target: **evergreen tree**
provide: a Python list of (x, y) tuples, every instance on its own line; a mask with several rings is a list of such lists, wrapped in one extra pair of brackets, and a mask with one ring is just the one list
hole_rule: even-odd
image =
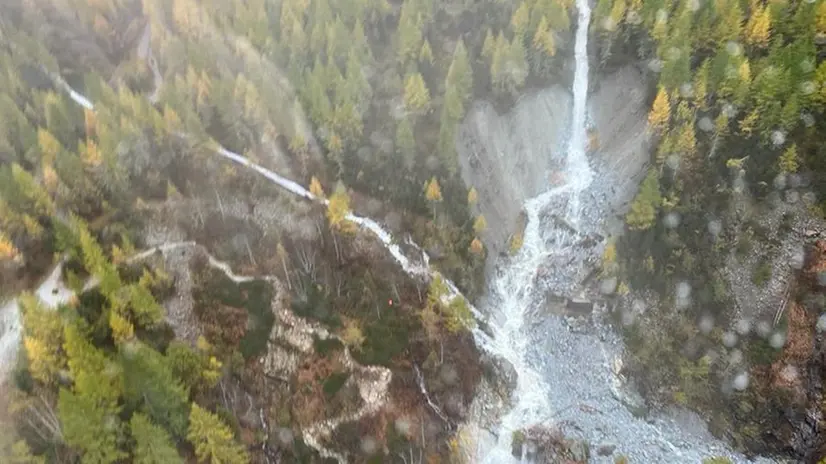
[(114, 463), (126, 458), (127, 454), (119, 448), (121, 425), (115, 410), (98, 400), (93, 396), (61, 389), (59, 394), (58, 407), (64, 440), (67, 445), (81, 452), (83, 463), (102, 464)]
[(403, 65), (415, 59), (419, 53), (422, 45), (423, 36), (422, 35), (423, 25), (420, 16), (415, 10), (415, 2), (403, 2), (397, 33), (397, 53), (399, 62)]
[(413, 129), (409, 117), (403, 117), (399, 122), (396, 129), (396, 133), (395, 137), (396, 141), (396, 147), (405, 159), (414, 156), (416, 148)]
[(135, 442), (135, 446), (132, 454), (134, 464), (176, 464), (183, 463), (183, 459), (179, 456), (171, 438), (162, 428), (154, 424), (144, 415), (140, 413), (136, 413), (132, 417), (129, 423), (131, 435)]
[[(454, 109), (460, 111), (451, 113), (456, 119), (460, 119), (464, 114), (464, 106), (471, 94), (473, 89), (473, 79), (472, 70), (469, 61), (468, 54), (463, 41), (460, 39), (457, 43), (451, 64), (448, 70), (446, 82), (446, 93), (445, 95), (446, 105), (450, 104)], [(452, 101), (448, 103), (448, 95)]]
[(751, 45), (758, 47), (764, 47), (768, 45), (770, 39), (771, 27), (771, 15), (768, 7), (759, 7), (752, 11), (745, 29), (746, 42)]
[(433, 64), (434, 59), (432, 50), (429, 41), (424, 40), (420, 51), (418, 57), (419, 62), (424, 63)]
[(232, 463), (237, 464), (245, 464), (249, 462), (249, 457), (245, 449), (235, 442), (231, 429), (216, 415), (193, 403), (189, 419), (189, 430), (187, 436), (188, 440), (194, 446), (196, 456), (199, 461), (214, 464)]
[(631, 230), (645, 230), (649, 229), (654, 225), (658, 210), (662, 202), (657, 171), (652, 168), (648, 173), (641, 186), (640, 190), (631, 205), (630, 210), (626, 216), (626, 222)]
[(430, 94), (428, 89), (421, 74), (418, 72), (408, 75), (405, 81), (404, 94), (404, 102), (407, 109), (412, 112), (419, 112), (426, 109), (430, 102)]
[(651, 110), (648, 117), (648, 123), (655, 131), (661, 131), (667, 128), (671, 112), (668, 94), (663, 87), (660, 87), (656, 96)]

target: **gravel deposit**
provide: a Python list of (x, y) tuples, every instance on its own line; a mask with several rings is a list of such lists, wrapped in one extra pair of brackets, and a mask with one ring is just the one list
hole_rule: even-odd
[[(705, 424), (696, 414), (681, 410), (648, 412), (643, 399), (620, 373), (624, 351), (622, 340), (595, 313), (593, 324), (542, 310), (546, 305), (544, 294), (574, 296), (600, 257), (605, 236), (621, 231), (622, 218), (646, 171), (649, 155), (642, 77), (630, 67), (606, 77), (589, 100), (589, 121), (601, 143), (588, 156), (594, 175), (592, 184), (579, 195), (580, 213), (575, 224), (565, 219), (571, 195), (564, 193), (554, 197), (539, 214), (541, 237), (538, 261), (536, 249), (499, 262), (488, 276), (495, 291), (482, 304), (507, 332), (510, 300), (501, 295), (528, 290), (533, 296), (520, 330), (514, 340), (527, 351), (513, 360), (518, 376), (525, 376), (516, 391), (514, 411), (524, 419), (538, 420), (539, 424), (561, 428), (568, 436), (587, 440), (595, 451), (590, 462), (612, 462), (616, 456), (625, 455), (631, 462), (696, 464), (709, 457), (726, 456), (736, 463), (752, 462), (709, 434)], [(459, 143), (464, 179), (480, 191), (480, 207), (493, 225), (490, 239), (507, 237), (524, 199), (535, 195), (550, 171), (565, 167), (557, 153), (571, 99), (556, 88), (524, 97), (510, 114), (492, 116), (489, 109), (470, 115), (462, 136), (473, 138)], [(466, 428), (475, 432), (475, 452), (493, 452), (495, 461), (507, 462), (509, 454), (495, 433), (505, 433), (485, 415), (500, 410), (501, 402), (489, 408), (473, 406), (470, 410), (477, 415)], [(533, 285), (519, 284), (523, 276), (533, 276)], [(512, 356), (516, 348), (502, 346), (503, 352)], [(513, 415), (500, 419), (514, 427)], [(520, 404), (520, 394), (529, 401), (537, 404)], [(490, 401), (490, 394), (476, 400)], [(544, 190), (554, 185), (545, 181)], [(531, 173), (524, 179), (519, 172)], [(526, 273), (535, 266), (535, 274)], [(566, 184), (564, 177), (557, 185)]]

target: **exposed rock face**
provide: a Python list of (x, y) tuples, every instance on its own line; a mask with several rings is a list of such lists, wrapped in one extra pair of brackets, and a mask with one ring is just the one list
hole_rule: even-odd
[(527, 462), (531, 462), (539, 464), (554, 464), (562, 462), (573, 463), (587, 463), (591, 454), (589, 444), (585, 441), (567, 438), (561, 430), (542, 426), (535, 426), (530, 429), (514, 433), (512, 454), (516, 457), (527, 458)]
[(552, 175), (563, 167), (564, 153), (564, 135), (568, 129), (570, 115), (571, 97), (566, 89), (556, 85), (521, 98), (513, 109), (503, 115), (497, 114), (492, 104), (485, 102), (477, 103), (470, 111), (460, 129), (457, 144), (462, 176), (467, 186), (474, 186), (478, 191), (480, 212), (486, 216), (489, 227), (482, 238), (493, 251), (499, 252), (503, 250), (509, 236), (514, 230), (524, 201), (542, 192), (552, 181)]
[(596, 174), (593, 184), (604, 186), (608, 189), (602, 192), (607, 198), (605, 202), (610, 208), (603, 220), (609, 221), (605, 230), (611, 233), (618, 233), (622, 226), (622, 221), (611, 221), (616, 216), (624, 213), (637, 191), (639, 184), (644, 176), (650, 150), (647, 131), (647, 107), (645, 99), (645, 77), (633, 66), (625, 66), (597, 81), (596, 90), (589, 98), (588, 109), (592, 124), (592, 132), (589, 157)]
[[(805, 254), (804, 249), (805, 245), (813, 242), (819, 231), (826, 230), (826, 222), (810, 211), (815, 200), (814, 196), (805, 192), (801, 195), (798, 189), (786, 188), (794, 184), (800, 184), (799, 179), (792, 182), (785, 179), (774, 183), (778, 191), (772, 193), (766, 202), (757, 203), (746, 190), (734, 194), (729, 211), (722, 224), (726, 234), (736, 237), (737, 245), (729, 252), (723, 274), (736, 301), (736, 318), (751, 321), (766, 320), (773, 322), (775, 315), (789, 300), (790, 285), (796, 272), (803, 267)], [(796, 193), (797, 200), (790, 202), (788, 193)]]
[[(525, 200), (564, 182), (566, 138), (570, 128), (571, 97), (568, 89), (555, 85), (522, 97), (510, 111), (503, 115), (497, 114), (490, 103), (477, 103), (468, 114), (460, 130), (457, 143), (462, 177), (467, 185), (475, 187), (479, 194), (479, 210), (487, 219), (489, 227), (482, 237), (494, 256), (506, 249), (508, 237), (517, 229), (522, 206)], [(646, 129), (646, 109), (643, 77), (635, 68), (628, 66), (602, 78), (596, 86), (596, 91), (589, 99), (589, 114), (594, 136), (589, 156), (595, 176), (590, 192), (588, 215), (593, 216), (591, 223), (600, 223), (621, 212), (634, 196), (649, 158)]]

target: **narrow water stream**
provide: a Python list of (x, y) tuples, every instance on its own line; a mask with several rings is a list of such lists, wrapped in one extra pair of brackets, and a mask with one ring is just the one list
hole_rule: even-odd
[[(538, 270), (556, 255), (564, 255), (570, 242), (572, 231), (541, 221), (540, 214), (550, 207), (568, 203), (563, 217), (572, 224), (580, 224), (580, 193), (591, 184), (593, 174), (585, 154), (586, 108), (588, 77), (587, 35), (591, 11), (587, 0), (576, 0), (578, 18), (575, 47), (575, 71), (573, 83), (573, 107), (570, 130), (566, 150), (565, 184), (547, 191), (527, 201), (524, 207), (527, 217), (523, 247), (517, 255), (501, 269), (491, 285), (489, 313), (495, 315), (490, 325), (494, 335), (492, 350), (512, 364), (518, 374), (517, 385), (513, 398), (513, 407), (502, 419), (493, 448), (480, 447), (479, 457), (484, 463), (497, 464), (522, 461), (512, 455), (511, 443), (514, 432), (549, 420), (554, 411), (548, 400), (552, 393), (542, 375), (528, 358), (530, 339), (524, 332), (526, 316), (541, 300), (542, 280), (537, 277)], [(547, 147), (547, 157), (555, 147)]]

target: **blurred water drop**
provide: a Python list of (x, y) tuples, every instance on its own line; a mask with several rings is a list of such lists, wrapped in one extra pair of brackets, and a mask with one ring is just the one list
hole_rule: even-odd
[(293, 443), (294, 437), (293, 433), (290, 428), (283, 427), (279, 427), (276, 432), (277, 440), (283, 445), (289, 445)]
[(789, 190), (785, 192), (785, 201), (790, 204), (793, 204), (798, 202), (800, 197), (799, 192), (793, 190)]
[(715, 237), (719, 236), (719, 235), (722, 231), (722, 223), (720, 220), (714, 219), (708, 222), (708, 230), (711, 235)]
[(362, 439), (361, 444), (361, 449), (363, 453), (367, 455), (371, 455), (375, 453), (378, 449), (378, 443), (376, 439), (370, 436), (367, 436)]
[(793, 173), (787, 175), (787, 183), (789, 188), (796, 189), (801, 187), (803, 182), (802, 178), (799, 174)]
[(737, 333), (742, 336), (746, 336), (751, 330), (752, 324), (751, 320), (747, 319), (739, 319), (735, 324), (734, 328)]
[(806, 95), (810, 95), (814, 93), (816, 89), (816, 84), (810, 81), (806, 81), (800, 84), (800, 90), (802, 94)]
[(636, 315), (631, 311), (622, 311), (621, 318), (621, 322), (624, 327), (629, 327), (633, 325), (636, 319)]
[(674, 212), (669, 212), (664, 216), (663, 222), (666, 228), (673, 229), (679, 226), (680, 222), (680, 217), (678, 213)]
[(688, 298), (691, 293), (691, 285), (687, 282), (684, 281), (677, 284), (676, 288), (676, 292), (677, 298)]
[(737, 109), (733, 104), (729, 103), (724, 103), (723, 102), (721, 111), (726, 117), (730, 119), (735, 117), (737, 113)]
[(627, 13), (625, 18), (627, 23), (633, 25), (637, 25), (641, 24), (643, 19), (641, 15), (637, 12), (637, 11), (633, 10)]
[(454, 385), (458, 381), (459, 377), (458, 373), (456, 369), (453, 365), (448, 364), (444, 364), (440, 370), (440, 376), (443, 382), (449, 385)]
[(808, 128), (812, 127), (815, 123), (815, 119), (813, 115), (807, 112), (803, 112), (802, 114), (801, 112), (801, 121), (803, 122), (804, 126)]
[(722, 338), (722, 342), (725, 347), (729, 348), (733, 348), (737, 344), (738, 338), (736, 334), (728, 331), (723, 333)]
[(756, 333), (760, 336), (764, 338), (768, 336), (771, 332), (771, 323), (765, 320), (762, 320), (757, 323), (755, 327)]
[(733, 181), (732, 184), (732, 188), (733, 192), (738, 193), (742, 193), (745, 189), (746, 185), (744, 177), (741, 171)]
[(665, 55), (667, 60), (672, 61), (678, 60), (682, 55), (682, 50), (677, 47), (671, 47), (666, 51)]
[(680, 163), (680, 159), (678, 155), (669, 155), (666, 160), (666, 164), (671, 170), (676, 171), (678, 170)]
[(714, 326), (714, 318), (710, 315), (706, 314), (701, 316), (698, 322), (698, 328), (701, 333), (707, 336), (713, 330)]
[(648, 64), (648, 68), (653, 72), (657, 73), (661, 72), (663, 68), (663, 64), (662, 60), (656, 59), (657, 58), (650, 60)]
[(780, 173), (775, 177), (773, 181), (773, 185), (776, 190), (783, 190), (786, 188), (787, 184), (787, 179), (785, 174), (784, 173)]
[(818, 319), (816, 327), (817, 331), (820, 332), (826, 331), (826, 314), (822, 314)]
[(804, 58), (803, 60), (802, 58), (800, 65), (800, 69), (803, 73), (807, 73), (811, 72), (815, 70), (815, 64), (814, 60), (806, 58)]
[(735, 376), (732, 382), (732, 386), (735, 390), (740, 391), (744, 391), (748, 387), (749, 381), (748, 372), (742, 372)]
[(400, 417), (395, 420), (394, 425), (398, 433), (405, 436), (410, 436), (410, 434), (412, 427), (411, 421), (404, 417)]
[(826, 271), (822, 271), (817, 273), (817, 281), (818, 285), (822, 287), (826, 287)]
[(614, 293), (617, 287), (618, 283), (618, 279), (615, 277), (610, 277), (602, 280), (600, 284), (600, 292), (605, 295), (609, 295)]
[(602, 26), (604, 30), (609, 31), (615, 31), (617, 26), (616, 22), (609, 16), (607, 16), (602, 22)]
[(701, 1), (699, 0), (689, 0), (688, 4), (688, 8), (693, 12), (697, 12), (701, 7)]
[(777, 130), (772, 132), (771, 137), (772, 144), (776, 147), (780, 147), (781, 146), (785, 143), (786, 139), (786, 135), (783, 131)]
[(738, 365), (742, 363), (744, 358), (743, 353), (740, 349), (735, 349), (730, 352), (729, 357), (729, 363), (733, 365)]
[(655, 20), (658, 22), (667, 22), (668, 18), (668, 13), (667, 11), (663, 9), (658, 9), (655, 15)]
[(779, 350), (779, 349), (783, 348), (784, 344), (785, 344), (786, 338), (785, 334), (781, 332), (775, 332), (770, 336), (769, 341), (770, 346), (774, 348)]
[(711, 132), (714, 128), (714, 123), (711, 118), (705, 116), (701, 118), (700, 118), (698, 122), (698, 128), (703, 131), (706, 132)]
[(793, 269), (801, 270), (806, 262), (806, 252), (801, 248), (792, 251), (792, 254), (789, 258), (789, 265)]
[(688, 82), (682, 84), (679, 89), (681, 97), (687, 99), (693, 97), (694, 93), (694, 89), (692, 83)]
[(735, 56), (739, 56), (742, 52), (742, 46), (738, 43), (734, 41), (729, 41), (726, 45), (726, 50), (729, 55), (734, 57)]

